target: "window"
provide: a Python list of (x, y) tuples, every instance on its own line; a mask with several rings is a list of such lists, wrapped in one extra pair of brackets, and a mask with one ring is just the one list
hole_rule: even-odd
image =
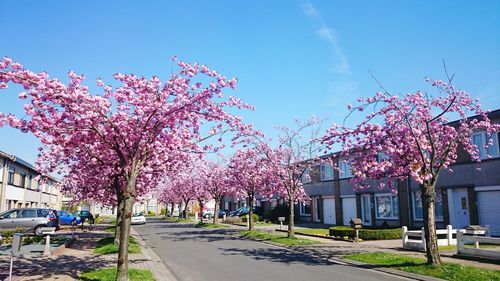
[(5, 219), (17, 218), (18, 216), (18, 212), (20, 211), (16, 210), (12, 210), (14, 211), (8, 211), (4, 213), (1, 215), (0, 216), (1, 217)]
[(13, 185), (14, 181), (14, 178), (15, 170), (9, 170), (8, 175), (8, 184)]
[(309, 200), (302, 202), (303, 201), (299, 201), (299, 211), (300, 215), (305, 216), (310, 216), (311, 214), (311, 204), (310, 200)]
[[(491, 157), (500, 157), (499, 148), (498, 138), (498, 134), (497, 133), (493, 133), (492, 135), (487, 134), (484, 130), (479, 132), (475, 132), (472, 137), (472, 140), (473, 144), (477, 146), (478, 150), (478, 155), (480, 159), (487, 159)], [(486, 149), (485, 147), (491, 139), (492, 141), (492, 145), (489, 145)]]
[(383, 152), (379, 152), (377, 155), (377, 161), (380, 162), (384, 161), (385, 160), (390, 160), (390, 156)]
[(379, 219), (398, 219), (399, 217), (399, 206), (398, 197), (395, 195), (390, 194), (392, 195), (387, 194), (383, 195), (376, 194), (375, 196), (376, 210), (376, 217)]
[(311, 182), (310, 171), (310, 169), (308, 168), (306, 168), (301, 176), (301, 179), (302, 183), (307, 183)]
[(22, 210), (21, 217), (24, 218), (36, 218), (37, 216), (37, 210), (31, 209), (27, 209), (29, 210)]
[(32, 187), (32, 183), (33, 175), (29, 174), (31, 175), (28, 175), (28, 186), (27, 187), (31, 189)]
[(26, 174), (22, 173), (24, 174), (20, 174), (20, 187), (25, 187), (26, 181)]
[(333, 168), (331, 165), (327, 164), (321, 164), (320, 169), (320, 180), (322, 181), (333, 180)]
[(351, 169), (350, 163), (349, 163), (344, 160), (340, 160), (339, 163), (340, 170), (340, 174), (339, 174), (341, 179), (345, 178), (349, 178), (353, 176)]
[[(413, 217), (416, 220), (422, 220), (423, 218), (423, 205), (421, 197), (421, 193), (422, 192), (418, 191), (412, 193)], [(436, 192), (435, 213), (435, 217), (436, 221), (443, 221), (443, 204), (442, 195), (440, 192)]]

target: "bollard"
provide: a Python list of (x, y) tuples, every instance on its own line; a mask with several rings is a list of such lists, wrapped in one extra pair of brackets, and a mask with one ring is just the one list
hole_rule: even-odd
[(407, 226), (403, 226), (402, 229), (402, 245), (403, 249), (405, 247), (408, 240), (407, 232), (408, 230)]
[(49, 255), (51, 254), (50, 247), (50, 235), (46, 235), (46, 240), (45, 249), (43, 253), (45, 255)]

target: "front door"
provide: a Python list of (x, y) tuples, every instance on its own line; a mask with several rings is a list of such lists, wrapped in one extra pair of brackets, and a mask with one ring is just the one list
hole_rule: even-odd
[(315, 200), (315, 222), (321, 222), (321, 199), (320, 197), (316, 197)]
[(470, 224), (470, 220), (469, 209), (470, 211), (468, 196), (467, 188), (452, 189), (453, 197), (453, 227), (455, 228), (462, 229)]
[(371, 218), (371, 212), (370, 195), (368, 194), (364, 194), (362, 195), (361, 196), (361, 203), (362, 215), (362, 219), (363, 225), (372, 225)]

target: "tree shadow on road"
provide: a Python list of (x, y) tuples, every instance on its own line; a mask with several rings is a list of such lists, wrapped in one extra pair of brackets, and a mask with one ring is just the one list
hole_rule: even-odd
[(237, 248), (218, 248), (225, 255), (240, 255), (247, 256), (251, 257), (256, 260), (262, 260), (272, 262), (284, 263), (288, 265), (291, 264), (301, 263), (307, 265), (313, 266), (326, 265), (332, 265), (336, 263), (331, 262), (326, 259), (319, 257), (309, 255), (302, 252), (295, 251), (291, 251), (287, 249), (273, 248), (245, 249)]

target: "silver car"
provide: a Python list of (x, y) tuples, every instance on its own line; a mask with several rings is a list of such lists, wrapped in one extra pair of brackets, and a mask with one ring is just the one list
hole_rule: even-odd
[(51, 209), (37, 208), (20, 208), (18, 209), (13, 209), (0, 213), (0, 230), (25, 229), (33, 232), (38, 235), (42, 235), (41, 228), (44, 227), (56, 227), (56, 229), (59, 229), (59, 219), (56, 211)]

